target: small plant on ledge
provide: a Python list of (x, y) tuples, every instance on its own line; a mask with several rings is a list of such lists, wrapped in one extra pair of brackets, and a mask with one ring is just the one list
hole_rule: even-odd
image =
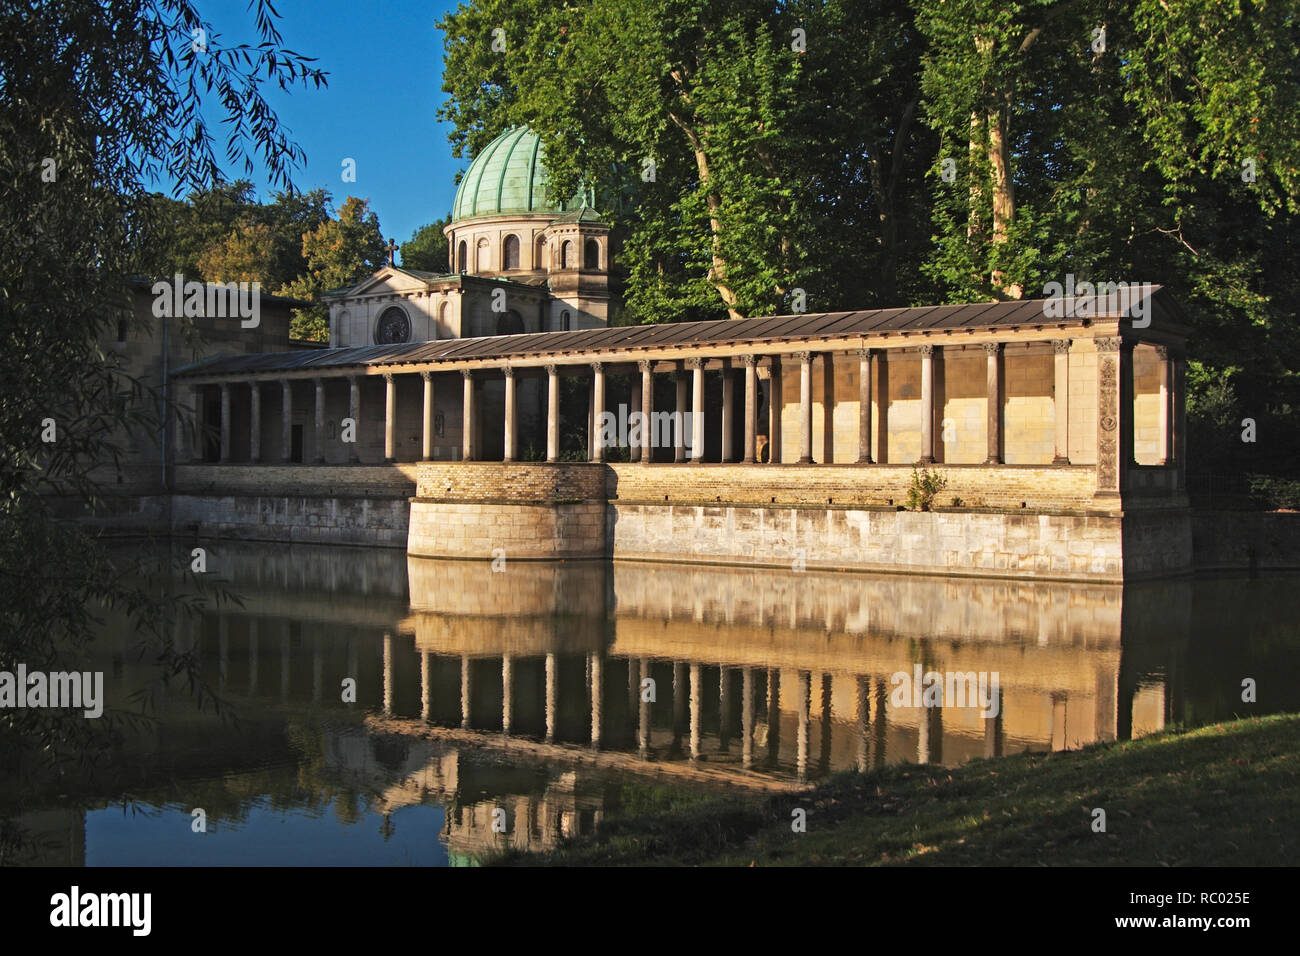
[(943, 475), (937, 472), (931, 472), (927, 467), (918, 472), (914, 465), (911, 486), (907, 493), (906, 505), (909, 510), (918, 511), (930, 511), (938, 494), (946, 487), (946, 480)]

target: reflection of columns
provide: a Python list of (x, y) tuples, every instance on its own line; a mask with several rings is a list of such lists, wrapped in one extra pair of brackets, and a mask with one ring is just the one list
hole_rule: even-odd
[(290, 624), (287, 620), (282, 623), (281, 629), (280, 696), (282, 701), (287, 701), (289, 693), (290, 681)]
[(871, 374), (872, 358), (872, 349), (863, 348), (857, 350), (859, 361), (859, 429), (857, 462), (862, 463), (872, 463), (873, 459), (871, 443), (872, 439), (872, 378)]
[(390, 715), (392, 711), (393, 683), (392, 636), (386, 631), (383, 636), (383, 710), (386, 715)]
[(515, 370), (512, 366), (507, 366), (503, 369), (504, 379), (504, 448), (503, 461), (508, 462), (514, 462), (516, 454), (517, 428), (517, 408)]
[(554, 364), (545, 366), (548, 377), (547, 432), (547, 462), (559, 461), (559, 402), (558, 367)]
[(768, 763), (774, 765), (779, 762), (780, 724), (780, 671), (770, 667), (767, 672), (767, 706), (766, 710), (768, 729)]
[(323, 658), (319, 640), (313, 640), (312, 645), (312, 660), (313, 672), (312, 695), (313, 703), (319, 703), (323, 684)]
[(1003, 755), (1002, 692), (999, 685), (996, 699), (992, 702), (997, 709), (996, 715), (983, 717), (984, 725), (984, 756), (988, 758), (999, 757)]
[(874, 766), (883, 767), (886, 759), (887, 725), (886, 705), (888, 692), (885, 680), (881, 678), (876, 681), (873, 726), (873, 734)]
[(731, 700), (731, 686), (732, 682), (730, 669), (724, 665), (720, 667), (720, 679), (719, 702), (720, 711), (719, 720), (719, 743), (721, 752), (726, 753), (729, 747)]
[(548, 653), (545, 658), (545, 738), (547, 742), (553, 741), (555, 736), (556, 710), (557, 702), (556, 665), (556, 654)]
[(800, 431), (800, 464), (812, 464), (812, 352), (805, 351), (795, 354), (800, 362), (800, 411), (799, 415)]
[(470, 728), (471, 689), (470, 684), (470, 658), (466, 655), (462, 655), (461, 662), (461, 726), (465, 729)]
[(224, 693), (227, 678), (228, 668), (229, 636), (229, 626), (227, 616), (223, 615), (218, 620), (218, 686), (220, 691)]
[(689, 716), (690, 727), (689, 736), (691, 760), (699, 759), (701, 752), (701, 710), (702, 704), (701, 681), (701, 666), (697, 663), (692, 663), (690, 667)]
[(603, 683), (603, 661), (599, 652), (594, 651), (589, 654), (591, 681), (591, 744), (593, 748), (599, 747), (601, 741)]
[(503, 733), (510, 734), (512, 725), (513, 667), (512, 655), (504, 654), (502, 660), (502, 692), (503, 696), (502, 711), (502, 717)]
[(291, 461), (292, 455), (292, 383), (288, 380), (281, 380), (282, 396), (282, 445), (281, 460), (287, 463)]
[(753, 759), (754, 713), (754, 691), (753, 670), (745, 667), (742, 672), (742, 705), (741, 709), (742, 731), (742, 767), (747, 770), (751, 767)]
[(475, 457), (475, 444), (473, 438), (475, 421), (474, 396), (474, 383), (472, 371), (468, 369), (462, 369), (463, 387), (462, 434), (462, 460), (471, 462)]
[(260, 463), (262, 459), (261, 450), (262, 446), (261, 433), (261, 383), (257, 381), (249, 382), (250, 391), (250, 463)]
[(385, 410), (384, 433), (384, 459), (386, 463), (392, 463), (396, 461), (395, 452), (396, 396), (396, 386), (394, 376), (390, 373), (385, 373)]
[(424, 370), (421, 374), (423, 386), (422, 425), (422, 460), (428, 461), (433, 459), (434, 385), (431, 372)]
[(752, 355), (741, 356), (741, 361), (745, 371), (744, 408), (744, 463), (753, 464), (756, 460), (757, 406), (757, 378), (756, 357)]
[(641, 374), (641, 394), (642, 438), (639, 459), (643, 463), (649, 463), (653, 461), (653, 446), (655, 439), (653, 428), (653, 414), (654, 400), (652, 363), (647, 360), (642, 360), (637, 363)]
[(720, 455), (720, 461), (726, 463), (734, 461), (734, 406), (735, 376), (729, 359), (723, 359), (722, 380), (721, 446)]
[(936, 347), (926, 344), (918, 347), (921, 360), (921, 455), (918, 463), (924, 465), (934, 463), (934, 352)]
[(221, 420), (220, 431), (220, 443), (219, 460), (224, 463), (230, 461), (231, 447), (231, 404), (230, 385), (223, 382), (220, 386)]
[(354, 423), (349, 461), (354, 464), (360, 463), (359, 445), (362, 432), (361, 422), (360, 377), (352, 374), (348, 379), (350, 388), (349, 395), (349, 416)]
[(783, 403), (782, 369), (780, 356), (773, 356), (770, 361), (769, 370), (769, 420), (768, 424), (769, 454), (769, 463), (773, 464), (782, 462), (781, 448), (782, 444), (781, 422)]
[(673, 662), (673, 727), (674, 739), (679, 738), (685, 721), (687, 700), (686, 691), (686, 665), (681, 662)]
[(806, 780), (809, 748), (811, 675), (810, 671), (799, 671), (797, 687), (798, 699), (797, 705), (798, 723), (796, 769), (800, 780)]
[(859, 773), (866, 772), (869, 766), (869, 744), (870, 722), (869, 708), (871, 687), (869, 678), (860, 676), (856, 680), (856, 725), (857, 745), (856, 766)]
[(248, 626), (249, 641), (248, 645), (249, 667), (249, 696), (255, 695), (257, 691), (259, 655), (258, 642), (258, 621), (250, 620)]
[(833, 729), (832, 722), (833, 709), (832, 702), (832, 676), (828, 673), (823, 673), (822, 678), (821, 720), (819, 765), (819, 772), (824, 774), (829, 772)]
[(1067, 340), (1053, 340), (1054, 358), (1054, 395), (1055, 445), (1054, 464), (1069, 464), (1069, 352), (1071, 341)]
[(690, 460), (694, 463), (699, 463), (703, 461), (704, 441), (704, 379), (703, 360), (699, 358), (687, 359), (686, 365), (692, 370), (692, 416), (691, 421), (692, 427), (691, 450)]
[(986, 355), (986, 428), (987, 450), (986, 464), (999, 464), (1003, 462), (1002, 449), (1002, 412), (1001, 385), (1002, 343), (989, 342), (982, 345)]
[(593, 373), (592, 390), (592, 415), (591, 448), (590, 461), (595, 462), (602, 462), (605, 456), (601, 423), (601, 418), (605, 408), (605, 379), (602, 362), (592, 362), (591, 367)]
[(685, 415), (687, 400), (687, 385), (684, 371), (680, 367), (674, 372), (675, 390), (674, 460), (677, 464), (685, 461), (685, 442), (684, 427), (687, 420)]
[[(650, 732), (650, 701), (646, 699), (646, 694), (638, 689), (638, 752), (644, 757), (647, 753), (649, 748)], [(641, 658), (639, 662), (639, 673), (642, 681), (650, 676), (648, 659)]]
[(315, 462), (319, 464), (325, 462), (325, 380), (318, 377), (315, 381), (315, 409), (314, 428)]

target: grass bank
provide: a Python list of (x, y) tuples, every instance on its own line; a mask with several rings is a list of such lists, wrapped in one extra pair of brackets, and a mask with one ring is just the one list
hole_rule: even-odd
[[(1215, 865), (1294, 865), (1300, 861), (1300, 715), (1280, 715), (1222, 723), (1188, 731), (1172, 730), (1129, 742), (1095, 745), (1075, 751), (975, 761), (950, 770), (934, 766), (902, 765), (864, 774), (842, 774), (811, 791), (768, 798), (683, 799), (631, 817), (607, 821), (598, 833), (547, 855), (510, 855), (499, 861), (508, 865)], [(806, 833), (792, 833), (793, 810), (806, 810)], [(1093, 832), (1094, 808), (1105, 809), (1106, 832)]]

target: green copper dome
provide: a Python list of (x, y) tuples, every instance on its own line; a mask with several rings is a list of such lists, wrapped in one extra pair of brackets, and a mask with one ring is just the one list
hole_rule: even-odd
[(539, 138), (525, 127), (512, 127), (496, 138), (474, 159), (460, 182), (452, 209), (452, 222), (483, 216), (519, 214), (543, 214), (556, 215), (588, 205), (590, 200), (580, 192), (567, 202), (555, 202), (546, 193), (547, 172), (542, 160)]

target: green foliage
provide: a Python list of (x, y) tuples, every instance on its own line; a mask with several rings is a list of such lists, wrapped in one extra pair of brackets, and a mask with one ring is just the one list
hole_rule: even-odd
[(418, 228), (413, 234), (410, 240), (401, 244), (400, 249), (401, 267), (442, 274), (449, 272), (449, 252), (447, 239), (442, 230), (450, 223), (450, 214), (434, 222)]
[(1300, 509), (1300, 480), (1279, 478), (1268, 476), (1255, 475), (1250, 477), (1249, 485), (1251, 498), (1268, 509), (1296, 511)]
[[(930, 511), (938, 494), (947, 487), (946, 479), (940, 472), (932, 472), (928, 469), (923, 469), (919, 472), (913, 466), (911, 482), (906, 499), (906, 506), (909, 510), (918, 511)], [(954, 499), (954, 506), (958, 505), (959, 499)]]
[[(96, 537), (57, 517), (102, 504), (106, 482), (118, 480), (123, 437), (133, 428), (156, 428), (161, 397), (147, 394), (100, 345), (131, 312), (130, 277), (151, 272), (167, 239), (168, 206), (146, 192), (145, 183), (160, 176), (175, 181), (180, 190), (208, 190), (222, 179), (207, 119), (228, 118), (225, 158), (253, 168), (253, 156), (262, 158), (273, 182), (285, 184), (302, 151), (286, 139), (261, 91), (263, 82), (287, 88), (324, 81), (306, 59), (283, 49), (267, 2), (253, 4), (261, 45), (221, 47), (211, 26), (184, 0), (146, 0), (136, 3), (66, 2), (0, 6), (0, 311), (0, 344), (10, 364), (0, 395), (0, 669), (83, 667), (98, 615), (114, 609), (127, 613), (164, 674), (186, 677), (201, 689), (190, 658), (174, 648), (166, 622), (184, 609), (173, 596), (139, 584), (146, 569), (140, 556), (110, 556)], [(0, 711), (3, 752), (45, 761), (95, 752), (96, 723), (70, 711), (9, 709)], [(248, 195), (237, 183), (213, 201), (224, 210)], [(201, 26), (214, 41), (202, 54), (191, 46), (192, 30)], [(41, 441), (43, 419), (56, 422), (57, 442)], [(229, 234), (222, 221), (212, 236)]]

